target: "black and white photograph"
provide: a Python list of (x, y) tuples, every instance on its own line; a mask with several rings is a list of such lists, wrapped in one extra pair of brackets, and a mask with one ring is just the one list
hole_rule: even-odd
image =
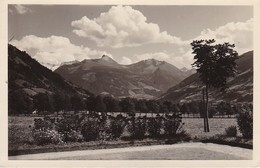
[(143, 161), (147, 160), (154, 161), (202, 161), (206, 160), (217, 161), (253, 161), (255, 146), (255, 99), (254, 90), (256, 58), (254, 41), (256, 21), (254, 4), (209, 5), (201, 4), (130, 4), (126, 3), (102, 4), (46, 4), (14, 3), (6, 4), (7, 28), (6, 40), (4, 44), (7, 53), (6, 60), (7, 75), (3, 82), (6, 87), (7, 161), (45, 160), (82, 161)]

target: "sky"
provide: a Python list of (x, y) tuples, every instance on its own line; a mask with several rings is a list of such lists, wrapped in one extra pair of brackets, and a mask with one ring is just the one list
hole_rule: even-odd
[(117, 5), (113, 6), (109, 5), (16, 5), (8, 5), (8, 33), (9, 43), (26, 52), (46, 67), (51, 68), (57, 68), (61, 63), (77, 60), (100, 58), (104, 54), (108, 55), (121, 64), (131, 64), (146, 59), (153, 58), (162, 61), (166, 61), (174, 65), (179, 68), (185, 67), (189, 69), (194, 61), (190, 44), (193, 40), (206, 39), (216, 39), (216, 43), (221, 43), (228, 42), (236, 45), (235, 50), (242, 54), (253, 49), (253, 6), (186, 6), (162, 5), (158, 6), (140, 5), (129, 6), (125, 5)]

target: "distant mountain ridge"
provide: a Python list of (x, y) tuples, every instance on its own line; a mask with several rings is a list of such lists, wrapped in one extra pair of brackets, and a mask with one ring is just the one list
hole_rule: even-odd
[[(209, 99), (214, 101), (243, 102), (253, 102), (253, 51), (248, 51), (250, 52), (245, 53), (239, 57), (236, 62), (238, 67), (237, 68), (238, 71), (236, 77), (228, 79), (228, 89), (223, 93), (215, 89), (211, 89)], [(171, 88), (157, 99), (162, 100), (169, 100), (175, 102), (179, 102), (198, 101), (202, 100), (202, 95), (201, 91), (203, 86), (199, 79), (199, 74), (195, 73), (187, 78), (177, 85)]]
[(117, 97), (124, 97), (145, 98), (149, 99), (154, 98), (158, 96), (164, 92), (172, 86), (176, 84), (188, 76), (188, 74), (182, 71), (176, 67), (164, 61), (160, 61), (153, 59), (144, 60), (133, 64), (127, 65), (123, 65), (119, 64), (109, 56), (104, 55), (99, 59), (87, 59), (82, 61), (78, 63), (68, 65), (64, 65), (58, 68), (54, 71), (62, 76), (69, 81), (74, 83), (84, 88), (89, 90), (95, 94), (109, 93), (111, 95)]

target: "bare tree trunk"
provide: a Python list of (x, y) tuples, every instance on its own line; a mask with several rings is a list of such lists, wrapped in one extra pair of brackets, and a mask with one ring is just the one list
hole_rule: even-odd
[(203, 87), (202, 92), (202, 105), (203, 109), (202, 107), (203, 113), (202, 111), (203, 116), (204, 126), (204, 132), (206, 132), (207, 131), (206, 126), (206, 119), (205, 112), (206, 114), (205, 107), (205, 90)]
[(208, 116), (209, 118), (208, 111), (208, 85), (206, 85), (206, 110), (205, 108), (206, 114), (206, 132), (207, 132), (211, 131), (209, 129)]

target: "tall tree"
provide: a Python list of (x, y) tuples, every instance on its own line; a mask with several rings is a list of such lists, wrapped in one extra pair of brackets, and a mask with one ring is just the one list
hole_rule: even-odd
[(78, 95), (73, 95), (70, 99), (72, 111), (73, 110), (77, 112), (84, 109), (85, 105), (83, 99), (84, 98)]
[(154, 100), (148, 100), (146, 103), (146, 105), (148, 109), (148, 111), (152, 113), (152, 117), (154, 113), (159, 113), (160, 111), (160, 105)]
[(39, 93), (33, 97), (33, 100), (35, 108), (39, 111), (44, 112), (50, 112), (54, 110), (53, 104), (51, 103), (49, 95), (46, 93)]
[(106, 104), (104, 102), (104, 97), (100, 95), (98, 95), (95, 99), (95, 111), (100, 112), (107, 112)]
[[(215, 44), (215, 39), (208, 40), (196, 40), (191, 43), (192, 48), (194, 56), (195, 62), (191, 66), (195, 67), (200, 76), (201, 81), (205, 84), (205, 105), (206, 121), (208, 126), (208, 98), (209, 92), (209, 87), (217, 88), (223, 91), (226, 88), (227, 78), (234, 76), (236, 71), (236, 63), (235, 61), (238, 57), (238, 53), (233, 49), (236, 45), (227, 43), (221, 44)], [(209, 132), (209, 128), (207, 127), (206, 132)]]
[(106, 96), (103, 98), (103, 102), (104, 102), (106, 106), (106, 110), (109, 112), (119, 112), (120, 110), (119, 105), (119, 101), (116, 99), (110, 96)]
[(130, 113), (135, 112), (135, 105), (133, 99), (127, 97), (127, 98), (122, 99), (119, 103), (120, 106), (122, 111), (125, 112), (132, 112)]

